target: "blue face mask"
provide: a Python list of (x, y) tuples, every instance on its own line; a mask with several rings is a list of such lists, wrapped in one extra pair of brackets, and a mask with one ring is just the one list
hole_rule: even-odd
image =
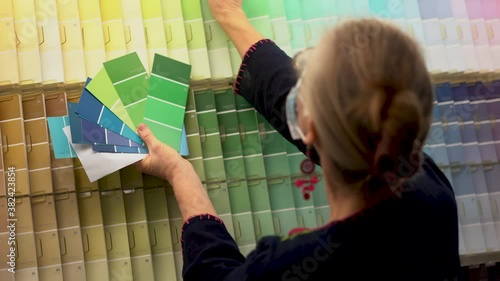
[(292, 139), (297, 140), (304, 140), (305, 138), (303, 133), (298, 124), (297, 115), (297, 105), (296, 103), (298, 91), (301, 82), (300, 78), (297, 83), (290, 91), (287, 97), (286, 104), (286, 116), (289, 129)]

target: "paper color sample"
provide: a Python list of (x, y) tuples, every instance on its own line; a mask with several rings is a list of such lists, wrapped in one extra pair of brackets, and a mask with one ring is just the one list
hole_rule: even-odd
[(78, 211), (77, 193), (62, 193), (55, 196), (56, 217), (57, 217), (58, 232), (61, 243), (61, 257), (64, 280), (86, 281), (84, 258), (84, 254), (82, 242), (82, 236)]
[(133, 147), (143, 147), (143, 145), (137, 143), (130, 140), (96, 124), (82, 118), (83, 143), (94, 144), (115, 145)]
[(208, 4), (208, 0), (202, 0), (201, 4), (204, 28), (207, 33), (207, 44), (211, 75), (212, 75), (212, 79), (217, 79), (232, 78), (233, 75), (229, 50), (228, 41), (230, 40), (228, 36), (217, 21), (216, 21), (211, 12)]
[(97, 144), (116, 145), (132, 147), (142, 147), (142, 145), (134, 142), (127, 138), (120, 135), (86, 119), (82, 118), (75, 113), (75, 110), (79, 103), (68, 102), (68, 109), (71, 131), (72, 135), (72, 139), (74, 143), (85, 144)]
[(146, 148), (142, 147), (135, 147), (121, 146), (105, 144), (95, 144), (93, 145), (92, 146), (94, 151), (100, 152), (117, 153), (131, 153), (148, 154), (149, 152)]
[(127, 51), (125, 33), (123, 22), (123, 17), (121, 9), (121, 0), (99, 0), (102, 20), (102, 26), (104, 37), (104, 41), (106, 52), (106, 59), (111, 60), (121, 56), (126, 55)]
[(149, 188), (144, 190), (144, 195), (149, 232), (152, 242), (151, 250), (152, 252), (153, 264), (155, 280), (176, 280), (176, 270), (173, 252), (171, 229), (171, 223), (168, 216), (169, 216), (166, 197), (165, 187), (160, 187), (158, 188)]
[[(2, 143), (2, 154), (5, 166), (4, 170), (7, 171), (9, 167), (14, 167), (16, 174), (16, 193), (23, 195), (28, 195), (30, 192), (30, 188), (28, 170), (28, 164), (26, 148), (26, 139), (23, 119), (22, 100), (20, 94), (13, 94), (11, 95), (0, 96), (0, 123)], [(7, 184), (7, 177), (1, 179)]]
[(93, 123), (98, 124), (102, 127), (107, 129), (136, 143), (142, 145), (143, 143), (140, 137), (116, 115), (112, 112), (93, 95), (84, 87), (78, 105), (75, 111), (75, 113)]
[(142, 10), (141, 5), (141, 0), (121, 0), (121, 7), (126, 41), (127, 53), (136, 52), (145, 68), (150, 69), (148, 60), (148, 56), (147, 43), (145, 35), (145, 26), (143, 22)]
[[(42, 76), (44, 84), (60, 83), (64, 82), (64, 70), (61, 43), (61, 39), (59, 29), (59, 25), (56, 0), (35, 0), (35, 6), (37, 25), (39, 32), (39, 42), (40, 58), (42, 70)], [(46, 7), (54, 7), (51, 9)]]
[[(0, 154), (0, 175), (5, 178), (4, 173), (3, 154), (3, 145), (2, 143), (3, 137), (1, 129), (1, 125), (0, 128), (0, 147), (2, 150), (2, 154)], [(0, 197), (5, 196), (6, 194), (6, 190), (5, 188), (6, 182), (2, 180), (0, 180)]]
[(481, 1), (471, 0), (465, 0), (468, 14), (472, 31), (477, 59), (478, 59), (479, 67), (478, 71), (484, 72), (485, 71), (494, 71), (493, 57), (489, 43), (488, 36), (488, 31), (486, 23), (484, 17), (482, 9), (482, 5)]
[[(105, 62), (104, 67), (117, 93), (133, 123), (133, 128), (136, 128), (143, 121), (146, 102), (146, 98), (148, 94), (148, 74), (137, 54), (138, 53), (131, 53), (115, 59)], [(91, 92), (95, 94), (91, 89)]]
[(94, 77), (102, 67), (102, 63), (106, 60), (106, 55), (103, 30), (99, 0), (78, 0), (78, 7), (80, 19), (81, 31), (85, 60), (85, 66), (87, 77)]
[(152, 73), (149, 82), (149, 92), (147, 98), (144, 116), (144, 122), (152, 131), (159, 140), (164, 143), (179, 151), (180, 147), (185, 112), (191, 72), (191, 66), (157, 54), (155, 58)]
[(32, 215), (34, 227), (35, 242), (36, 246), (38, 271), (39, 272), (40, 280), (47, 280), (62, 281), (63, 279), (61, 255), (55, 206), (54, 195), (45, 195), (44, 197), (32, 198), (31, 202), (32, 206)]
[(39, 93), (28, 95), (23, 95), (23, 106), (24, 124), (26, 139), (26, 147), (28, 155), (28, 165), (30, 184), (30, 193), (34, 195), (39, 194), (49, 194), (53, 192), (53, 186), (51, 174), (51, 165), (49, 139), (46, 118), (46, 112), (44, 94)]
[(63, 117), (48, 117), (47, 119), (55, 157), (57, 159), (69, 158), (73, 158), (77, 157), (75, 152), (69, 143), (62, 130), (63, 127), (69, 126), (69, 119), (68, 115)]
[[(57, 192), (75, 191), (76, 185), (74, 180), (79, 180), (73, 163), (79, 159), (75, 158), (56, 159), (53, 144), (49, 134), (51, 162), (53, 189)], [(68, 115), (67, 106), (67, 96), (65, 92), (57, 92), (55, 93), (45, 94), (45, 102), (46, 112), (48, 117), (60, 117)]]
[(2, 7), (0, 13), (0, 38), (3, 38), (0, 41), (0, 61), (2, 61), (4, 65), (8, 65), (10, 67), (0, 67), (0, 85), (6, 84), (15, 84), (19, 83), (19, 73), (17, 57), (16, 43), (16, 37), (12, 5), (12, 0), (0, 0), (0, 7)]
[(106, 153), (99, 153), (92, 150), (92, 145), (78, 144), (71, 143), (71, 132), (69, 126), (66, 126), (63, 130), (82, 164), (90, 181), (93, 182), (101, 178), (143, 159), (147, 155), (143, 154), (128, 154)]
[(155, 54), (159, 54), (164, 56), (168, 56), (167, 43), (165, 33), (165, 27), (163, 21), (162, 9), (161, 0), (140, 0), (141, 8), (144, 27), (145, 38), (146, 42), (148, 58), (148, 70), (150, 73), (152, 67)]
[(187, 141), (186, 129), (184, 125), (183, 127), (181, 137), (180, 150), (181, 151), (179, 151), (182, 156), (188, 156), (189, 154), (189, 149)]
[(35, 11), (35, 3), (31, 0), (13, 0), (12, 3), (13, 8), (14, 22), (17, 45), (17, 61), (19, 68), (19, 79), (21, 84), (42, 83), (42, 69), (40, 57), (39, 40)]
[[(289, 33), (288, 23), (287, 23), (285, 7), (283, 0), (268, 0), (269, 10), (269, 15), (271, 23), (273, 34), (272, 40), (288, 55), (292, 57), (292, 50)], [(329, 2), (327, 6), (333, 6)]]
[(486, 22), (487, 29), (491, 52), (493, 58), (493, 62), (495, 70), (500, 70), (500, 1), (496, 0), (482, 0), (481, 3), (482, 3), (483, 15)]
[(211, 78), (210, 65), (209, 61), (206, 37), (203, 22), (202, 11), (200, 1), (196, 0), (181, 0), (183, 17), (185, 25), (187, 43), (189, 51), (189, 59), (192, 66), (192, 79), (196, 81), (202, 81)]
[(171, 58), (181, 61), (185, 63), (189, 63), (189, 54), (183, 15), (182, 11), (181, 0), (162, 0), (162, 6), (163, 18), (165, 30), (165, 36), (167, 43), (168, 53)]
[(64, 71), (65, 83), (68, 84), (85, 81), (86, 77), (85, 58), (83, 46), (82, 31), (78, 7), (78, 0), (66, 0), (65, 2), (57, 1), (57, 11), (59, 23), (59, 27), (61, 36), (61, 43)]

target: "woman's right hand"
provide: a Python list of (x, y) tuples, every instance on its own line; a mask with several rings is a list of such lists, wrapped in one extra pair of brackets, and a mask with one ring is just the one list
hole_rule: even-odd
[(237, 14), (242, 11), (242, 8), (243, 0), (208, 0), (209, 6), (211, 11), (213, 15), (217, 21), (220, 21), (232, 15)]
[(145, 124), (141, 124), (138, 128), (138, 133), (146, 145), (150, 153), (142, 160), (136, 163), (136, 167), (140, 172), (158, 177), (167, 180), (168, 182), (172, 182), (174, 177), (191, 169), (192, 169), (188, 161), (183, 158), (177, 151), (165, 144), (159, 141)]

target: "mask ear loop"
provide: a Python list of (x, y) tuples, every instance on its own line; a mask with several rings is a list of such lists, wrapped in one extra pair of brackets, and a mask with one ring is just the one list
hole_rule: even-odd
[[(310, 200), (310, 194), (314, 191), (314, 187), (318, 182), (318, 177), (315, 175), (307, 179), (300, 178), (295, 181), (295, 186), (298, 188), (302, 188), (302, 193), (305, 200)], [(301, 172), (306, 176), (310, 176), (314, 173), (316, 165), (311, 159), (311, 147), (307, 146), (306, 154), (307, 158), (303, 160), (300, 165)]]

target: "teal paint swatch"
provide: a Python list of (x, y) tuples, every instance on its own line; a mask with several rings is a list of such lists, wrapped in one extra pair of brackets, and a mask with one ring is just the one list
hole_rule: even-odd
[(47, 117), (50, 135), (54, 151), (54, 155), (56, 159), (73, 158), (77, 158), (76, 154), (63, 131), (63, 128), (70, 125), (69, 116), (60, 116), (58, 117)]

